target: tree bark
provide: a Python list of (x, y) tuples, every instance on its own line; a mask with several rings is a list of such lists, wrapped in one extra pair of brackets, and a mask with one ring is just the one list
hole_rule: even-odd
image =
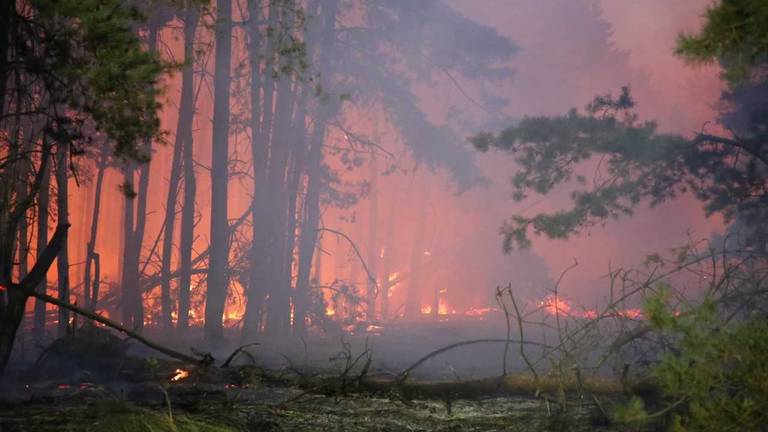
[(215, 29), (215, 46), (214, 107), (212, 141), (211, 190), (211, 213), (209, 273), (207, 283), (207, 296), (205, 312), (205, 337), (210, 344), (221, 344), (223, 333), (222, 320), (228, 288), (228, 256), (229, 252), (227, 210), (228, 154), (230, 78), (232, 24), (231, 0), (217, 0), (217, 13)]
[[(56, 172), (57, 194), (57, 202), (58, 226), (69, 226), (68, 215), (68, 146), (59, 146), (59, 151)], [(70, 289), (69, 284), (68, 232), (65, 229), (62, 240), (62, 245), (58, 253), (57, 262), (58, 298), (63, 301), (69, 302)], [(59, 336), (64, 336), (67, 332), (69, 317), (68, 311), (64, 309), (59, 309), (57, 326)]]
[(11, 283), (7, 288), (8, 301), (6, 310), (0, 319), (0, 381), (2, 379), (11, 355), (16, 335), (23, 318), (27, 300), (30, 296), (35, 294), (35, 290), (44, 280), (47, 272), (66, 243), (66, 236), (69, 225), (59, 225), (50, 241), (39, 255), (34, 265), (25, 278), (17, 284)]
[[(84, 302), (83, 304), (86, 309), (95, 310), (96, 305), (92, 300), (98, 296), (93, 294), (91, 290), (92, 286), (91, 271), (96, 254), (95, 249), (95, 243), (97, 238), (103, 182), (106, 166), (106, 155), (102, 154), (98, 163), (98, 169), (95, 187), (94, 204), (92, 214), (89, 240), (87, 246), (83, 283), (84, 287)], [(92, 282), (94, 285), (98, 284), (97, 280)]]
[(185, 28), (184, 53), (185, 65), (182, 72), (181, 95), (173, 156), (166, 203), (165, 218), (161, 262), (161, 273), (163, 280), (161, 287), (161, 324), (166, 331), (170, 331), (173, 325), (172, 320), (171, 280), (169, 276), (171, 272), (174, 235), (180, 182), (181, 182), (184, 147), (192, 145), (192, 124), (194, 116), (194, 92), (193, 88), (194, 46), (194, 40), (197, 23), (197, 13), (195, 5), (188, 4), (185, 16)]
[[(264, 129), (264, 122), (271, 121), (272, 103), (272, 81), (269, 75), (263, 80), (261, 76), (261, 55), (258, 49), (261, 35), (257, 22), (261, 17), (260, 8), (262, 3), (257, 0), (248, 0), (248, 6), (250, 23), (248, 29), (248, 48), (251, 67), (250, 71), (251, 129), (251, 151), (253, 171), (253, 197), (251, 201), (251, 218), (252, 222), (251, 245), (249, 260), (249, 278), (246, 307), (241, 338), (245, 341), (250, 341), (259, 330), (261, 322), (261, 311), (264, 299), (264, 284), (262, 276), (266, 268), (261, 260), (263, 256), (263, 240), (266, 208), (262, 207), (260, 197), (266, 193), (266, 174), (268, 147), (268, 135)], [(271, 49), (271, 38), (267, 50)], [(262, 89), (264, 103), (262, 107)], [(275, 14), (273, 9), (269, 14)], [(262, 111), (264, 118), (262, 122)]]
[[(185, 16), (185, 38), (184, 45), (186, 65), (182, 73), (182, 101), (189, 101), (189, 106), (192, 116), (183, 129), (184, 138), (183, 143), (183, 162), (184, 192), (181, 218), (179, 263), (180, 269), (178, 286), (179, 292), (178, 318), (177, 327), (180, 336), (185, 335), (189, 321), (190, 296), (192, 265), (191, 255), (194, 237), (194, 213), (196, 186), (193, 153), (192, 118), (194, 114), (195, 103), (193, 99), (194, 73), (194, 48), (195, 34), (199, 18), (199, 10), (195, 1), (189, 1)], [(181, 104), (181, 110), (186, 109), (187, 105)], [(183, 96), (187, 94), (187, 99)]]
[[(39, 260), (48, 243), (49, 202), (50, 196), (50, 169), (45, 162), (43, 169), (42, 180), (39, 193), (37, 211), (37, 259)], [(35, 337), (39, 342), (45, 334), (46, 318), (46, 306), (43, 301), (36, 299), (34, 307), (34, 320), (33, 329)], [(43, 293), (47, 293), (47, 278), (44, 276), (41, 281), (40, 285), (36, 287), (37, 292)]]

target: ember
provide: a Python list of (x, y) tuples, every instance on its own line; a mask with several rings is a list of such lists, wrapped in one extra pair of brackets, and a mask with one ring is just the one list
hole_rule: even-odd
[(189, 372), (185, 370), (181, 369), (176, 369), (175, 374), (171, 379), (171, 381), (176, 382), (180, 381), (187, 378), (189, 376)]

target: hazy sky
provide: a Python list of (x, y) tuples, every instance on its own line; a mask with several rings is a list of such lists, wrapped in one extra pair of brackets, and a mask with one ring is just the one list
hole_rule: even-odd
[[(678, 32), (697, 30), (708, 0), (605, 0), (601, 1), (575, 0), (449, 0), (450, 5), (478, 22), (491, 26), (521, 45), (522, 51), (512, 60), (517, 73), (514, 81), (502, 89), (513, 100), (508, 113), (513, 116), (562, 113), (572, 107), (583, 107), (594, 94), (617, 90), (622, 85), (631, 84), (642, 118), (657, 120), (664, 131), (690, 134), (716, 115), (714, 109), (720, 90), (717, 67), (691, 67), (674, 56), (673, 49)], [(688, 197), (653, 210), (642, 209), (630, 220), (615, 222), (567, 242), (540, 239), (534, 242), (533, 251), (543, 256), (550, 268), (550, 275), (555, 276), (575, 258), (581, 263), (564, 283), (565, 289), (585, 301), (604, 285), (599, 277), (607, 272), (609, 261), (614, 267), (638, 265), (646, 254), (684, 243), (689, 231), (696, 238), (707, 237), (722, 226), (719, 217), (705, 219), (699, 203)], [(508, 184), (495, 175), (495, 185), (489, 190), (476, 192), (478, 201), (500, 221), (511, 213), (533, 205), (527, 213), (557, 208), (567, 203), (567, 194), (557, 194), (518, 205), (510, 204)], [(499, 170), (510, 165), (494, 156), (481, 159), (487, 170)], [(496, 199), (501, 203), (491, 208), (486, 205)], [(602, 46), (607, 33), (610, 47)]]

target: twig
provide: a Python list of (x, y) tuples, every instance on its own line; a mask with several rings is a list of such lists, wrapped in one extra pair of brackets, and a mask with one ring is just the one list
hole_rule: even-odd
[(224, 362), (220, 368), (227, 368), (237, 355), (242, 352), (250, 356), (251, 360), (254, 361), (254, 359), (252, 355), (243, 349), (252, 346), (256, 346), (261, 344), (259, 343), (256, 342), (252, 343), (246, 344), (239, 347), (235, 350), (232, 353)]
[(502, 343), (513, 342), (517, 343), (537, 346), (545, 348), (552, 348), (549, 346), (542, 343), (527, 341), (518, 341), (511, 339), (477, 339), (458, 342), (438, 349), (431, 352), (421, 358), (413, 364), (398, 374), (395, 378), (395, 382), (402, 382), (406, 380), (411, 372), (428, 360), (436, 356), (453, 349), (464, 346), (485, 343)]

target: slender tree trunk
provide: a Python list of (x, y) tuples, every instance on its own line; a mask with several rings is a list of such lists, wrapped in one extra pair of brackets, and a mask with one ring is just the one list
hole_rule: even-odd
[[(150, 162), (145, 162), (138, 167), (139, 186), (137, 192), (134, 188), (134, 180), (136, 169), (131, 161), (126, 164), (124, 186), (131, 189), (126, 192), (124, 214), (124, 243), (121, 284), (122, 292), (123, 324), (138, 332), (142, 331), (144, 324), (144, 313), (139, 270), (141, 255), (141, 246), (143, 241), (146, 223), (146, 216), (150, 170)], [(150, 22), (148, 32), (148, 51), (156, 52), (159, 24)], [(151, 154), (152, 140), (148, 139), (143, 143), (146, 151)]]
[(184, 335), (188, 327), (190, 300), (190, 290), (192, 266), (191, 259), (194, 231), (194, 201), (196, 190), (196, 183), (194, 167), (193, 152), (192, 120), (194, 116), (194, 48), (195, 34), (199, 18), (199, 12), (197, 3), (193, 0), (188, 2), (185, 18), (185, 39), (184, 46), (186, 64), (182, 73), (182, 101), (188, 101), (189, 106), (182, 103), (180, 110), (189, 109), (191, 114), (189, 121), (184, 124), (184, 128), (177, 133), (183, 133), (183, 163), (184, 191), (181, 220), (179, 262), (180, 260), (179, 286), (179, 299), (177, 328), (180, 335)]
[[(309, 309), (310, 293), (310, 274), (315, 252), (318, 246), (318, 230), (320, 222), (320, 199), (322, 187), (322, 153), (328, 119), (337, 114), (341, 105), (336, 101), (321, 101), (315, 110), (314, 125), (309, 141), (309, 150), (306, 162), (307, 189), (302, 212), (303, 216), (300, 234), (297, 278), (294, 296), (294, 332), (299, 335), (306, 334), (306, 317)], [(337, 1), (315, 2), (310, 9), (320, 16), (317, 26), (318, 31), (308, 33), (309, 44), (315, 44), (315, 58), (319, 59), (319, 67), (325, 79), (330, 79), (333, 73), (328, 60), (335, 36), (335, 23), (337, 12)], [(320, 283), (322, 261), (319, 252), (315, 261), (316, 277)], [(322, 6), (322, 10), (318, 11), (318, 6)]]
[(295, 334), (304, 335), (306, 331), (305, 324), (306, 317), (309, 306), (309, 288), (311, 264), (317, 241), (320, 213), (320, 207), (319, 202), (321, 186), (320, 163), (322, 159), (322, 149), (326, 126), (325, 119), (318, 118), (315, 123), (315, 127), (310, 141), (311, 145), (307, 169), (308, 181), (301, 228), (299, 251), (299, 263), (294, 304), (294, 324)]
[[(84, 278), (83, 282), (84, 288), (84, 309), (95, 310), (96, 304), (92, 302), (94, 297), (91, 290), (92, 286), (91, 271), (96, 254), (95, 249), (95, 245), (97, 237), (100, 212), (101, 197), (102, 193), (104, 176), (106, 168), (106, 155), (101, 155), (99, 162), (95, 187), (94, 204), (92, 214), (89, 240), (87, 244), (87, 248), (84, 272)], [(94, 280), (93, 285), (98, 284)]]
[[(164, 228), (161, 258), (161, 267), (160, 271), (162, 279), (161, 288), (161, 324), (164, 330), (168, 331), (172, 330), (171, 303), (171, 280), (170, 276), (172, 264), (173, 242), (180, 180), (181, 162), (181, 153), (184, 144), (181, 131), (192, 119), (191, 101), (183, 100), (186, 95), (182, 93), (172, 162), (166, 203)], [(185, 108), (191, 112), (185, 117)]]
[[(46, 161), (43, 175), (38, 198), (37, 215), (37, 259), (39, 259), (45, 248), (48, 243), (49, 202), (50, 196), (50, 168), (47, 167), (48, 163)], [(46, 305), (41, 299), (36, 299), (34, 307), (34, 322), (33, 326), (35, 337), (39, 342), (45, 334), (46, 318)], [(47, 279), (44, 275), (40, 284), (36, 289), (38, 292), (47, 293)]]
[(209, 343), (220, 343), (223, 335), (222, 320), (228, 288), (228, 255), (229, 249), (228, 238), (227, 202), (228, 166), (229, 106), (230, 86), (231, 40), (232, 35), (231, 12), (231, 0), (217, 0), (217, 16), (215, 28), (215, 47), (214, 106), (212, 148), (211, 183), (211, 222), (210, 239), (211, 239), (205, 320), (205, 336)]
[(26, 307), (26, 302), (40, 283), (65, 244), (65, 238), (68, 225), (59, 225), (55, 233), (34, 265), (25, 278), (18, 283), (11, 283), (7, 290), (8, 298), (7, 308), (5, 312), (0, 318), (0, 380), (2, 380), (11, 355), (16, 335), (23, 318)]
[(423, 254), (424, 224), (426, 217), (426, 204), (428, 196), (428, 190), (426, 185), (424, 185), (417, 204), (418, 208), (416, 224), (414, 231), (410, 267), (411, 274), (406, 295), (405, 312), (405, 317), (409, 319), (414, 319), (420, 316), (421, 285), (421, 267), (423, 260)]
[(15, 0), (0, 0), (0, 118), (3, 118), (4, 114), (8, 72), (10, 69), (8, 66), (8, 52), (11, 32), (13, 31), (12, 26), (12, 21), (15, 16)]
[[(141, 275), (139, 271), (141, 259), (141, 248), (143, 241), (146, 226), (147, 212), (148, 189), (150, 173), (150, 162), (146, 162), (141, 165), (139, 169), (139, 188), (137, 197), (136, 218), (136, 225), (133, 236), (133, 268), (131, 285), (133, 314), (134, 318), (134, 326), (138, 332), (143, 328), (144, 322), (144, 311), (140, 283)], [(147, 142), (147, 147), (151, 146), (151, 142)]]
[(268, 235), (269, 241), (269, 293), (267, 324), (267, 332), (274, 337), (282, 337), (290, 332), (290, 285), (284, 280), (285, 270), (285, 255), (287, 246), (288, 230), (287, 220), (288, 214), (287, 176), (288, 172), (289, 150), (287, 139), (290, 139), (291, 111), (292, 98), (296, 96), (288, 77), (282, 77), (277, 86), (277, 95), (274, 131), (272, 137), (271, 156), (267, 183), (271, 206)]
[[(371, 154), (369, 180), (370, 184), (369, 207), (369, 217), (367, 265), (374, 278), (378, 278), (377, 271), (379, 256), (378, 237), (378, 168), (375, 154)], [(367, 285), (366, 300), (367, 301), (366, 308), (368, 320), (373, 321), (376, 319), (376, 308), (377, 286), (375, 282), (369, 280)]]
[(382, 264), (381, 291), (380, 295), (381, 299), (381, 311), (380, 315), (383, 322), (389, 318), (389, 299), (391, 283), (389, 278), (393, 264), (394, 230), (396, 225), (395, 221), (396, 213), (395, 211), (397, 207), (395, 203), (397, 199), (397, 194), (393, 191), (391, 200), (389, 204), (389, 210), (387, 218), (385, 222), (387, 226), (385, 238), (386, 242)]
[(172, 324), (171, 277), (173, 245), (179, 189), (181, 178), (183, 151), (184, 147), (191, 144), (191, 128), (194, 115), (193, 69), (194, 51), (194, 39), (196, 28), (197, 15), (196, 6), (188, 5), (187, 9), (196, 9), (192, 11), (188, 10), (185, 15), (185, 43), (184, 48), (186, 65), (182, 73), (182, 87), (173, 156), (169, 181), (169, 187), (166, 202), (165, 221), (163, 239), (161, 263), (161, 274), (162, 278), (161, 291), (161, 322), (165, 330), (172, 330)]
[[(271, 117), (271, 88), (261, 78), (261, 55), (259, 48), (261, 36), (259, 26), (255, 23), (261, 19), (261, 1), (255, 0), (248, 0), (248, 7), (250, 23), (248, 29), (248, 48), (251, 67), (250, 71), (251, 131), (251, 145), (253, 172), (253, 191), (254, 195), (251, 202), (251, 218), (252, 222), (251, 245), (251, 251), (249, 257), (249, 278), (246, 307), (242, 332), (242, 338), (245, 342), (252, 340), (259, 329), (264, 296), (263, 271), (266, 267), (259, 260), (263, 255), (260, 248), (262, 241), (265, 209), (261, 205), (259, 198), (264, 194), (266, 176), (267, 156), (268, 147), (267, 142), (267, 137), (264, 133), (261, 116), (263, 110), (265, 119)], [(264, 107), (262, 107), (262, 86), (264, 93)], [(267, 42), (271, 48), (271, 41)], [(272, 79), (267, 79), (270, 84)]]
[(124, 325), (130, 328), (135, 328), (133, 310), (132, 306), (133, 302), (133, 296), (130, 285), (135, 278), (133, 274), (136, 270), (137, 264), (134, 265), (133, 253), (134, 241), (134, 218), (135, 208), (134, 176), (134, 168), (131, 166), (125, 168), (123, 185), (125, 197), (124, 196), (123, 227), (123, 251), (121, 263), (121, 299), (122, 321)]
[[(59, 146), (59, 150), (56, 173), (57, 193), (57, 204), (58, 226), (69, 226), (68, 215), (68, 146)], [(68, 240), (68, 235), (66, 230), (62, 242), (62, 246), (58, 254), (57, 261), (58, 298), (63, 301), (70, 302)], [(63, 308), (59, 308), (58, 319), (58, 334), (60, 337), (66, 335), (69, 322), (69, 312)]]
[(305, 82), (301, 87), (301, 94), (296, 104), (296, 112), (292, 126), (294, 144), (288, 189), (288, 218), (287, 241), (284, 268), (283, 283), (290, 290), (292, 299), (291, 310), (293, 314), (293, 321), (290, 325), (295, 326), (296, 320), (295, 310), (296, 306), (296, 290), (292, 288), (292, 280), (297, 242), (297, 231), (300, 217), (297, 213), (299, 190), (306, 163), (307, 153), (306, 108), (306, 104), (310, 88)]

